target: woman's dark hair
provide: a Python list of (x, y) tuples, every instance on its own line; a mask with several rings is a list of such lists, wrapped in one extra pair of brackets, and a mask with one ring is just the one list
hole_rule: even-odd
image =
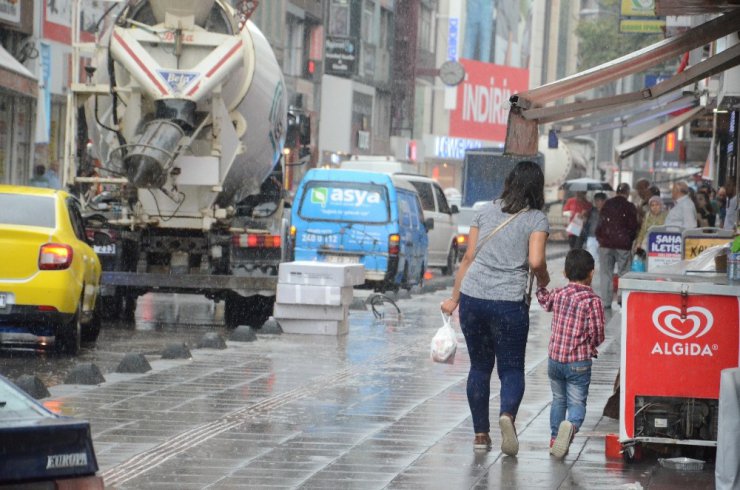
[(521, 161), (514, 168), (507, 177), (504, 184), (504, 188), (501, 198), (503, 202), (502, 207), (502, 211), (511, 214), (516, 213), (525, 208), (536, 209), (541, 210), (544, 205), (544, 175), (542, 169), (537, 163), (530, 161)]

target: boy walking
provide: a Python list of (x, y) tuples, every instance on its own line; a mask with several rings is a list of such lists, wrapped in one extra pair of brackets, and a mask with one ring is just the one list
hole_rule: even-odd
[(537, 299), (546, 312), (554, 312), (551, 335), (548, 350), (548, 374), (553, 395), (550, 416), (551, 433), (550, 454), (561, 459), (567, 454), (574, 435), (583, 423), (586, 411), (586, 401), (591, 378), (592, 359), (597, 357), (597, 348), (604, 340), (604, 312), (602, 302), (590, 286), (594, 273), (594, 260), (590, 253), (580, 248), (568, 251), (565, 261), (565, 275), (569, 282), (565, 287), (549, 291), (543, 287), (537, 289)]

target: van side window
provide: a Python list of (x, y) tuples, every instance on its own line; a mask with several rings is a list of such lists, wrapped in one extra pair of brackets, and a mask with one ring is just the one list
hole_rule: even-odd
[(427, 183), (423, 182), (418, 182), (410, 181), (416, 189), (420, 199), (423, 211), (430, 211), (434, 212), (435, 208), (433, 192), (431, 185)]
[(451, 211), (447, 201), (446, 197), (443, 192), (439, 186), (435, 184), (433, 186), (436, 199), (438, 207), (438, 212), (442, 213), (451, 214)]
[(424, 220), (423, 214), (420, 201), (418, 197), (414, 195), (413, 200), (413, 205), (411, 210), (413, 227), (415, 229), (422, 229), (422, 224)]
[(403, 192), (397, 192), (398, 198), (399, 215), (402, 226), (408, 228), (412, 226), (411, 216), (411, 212), (412, 208), (410, 204), (409, 195)]

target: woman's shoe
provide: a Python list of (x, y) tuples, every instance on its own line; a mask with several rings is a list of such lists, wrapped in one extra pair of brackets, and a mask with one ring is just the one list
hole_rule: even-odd
[(489, 434), (485, 433), (486, 434), (476, 434), (474, 440), (474, 450), (479, 451), (490, 451), (492, 446), (492, 442)]
[(508, 456), (515, 456), (518, 454), (519, 444), (512, 416), (508, 414), (502, 414), (499, 419), (499, 424), (502, 436), (501, 451)]

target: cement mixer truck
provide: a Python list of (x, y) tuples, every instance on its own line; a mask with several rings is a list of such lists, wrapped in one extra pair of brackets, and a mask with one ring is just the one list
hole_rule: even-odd
[[(279, 261), (283, 260), (286, 232), (281, 171), (278, 164), (289, 127), (286, 90), (281, 71), (268, 41), (248, 17), (252, 12), (236, 10), (224, 0), (143, 0), (123, 2), (95, 43), (74, 42), (73, 72), (84, 68), (83, 80), (73, 85), (68, 101), (68, 138), (64, 180), (81, 197), (86, 213), (87, 233), (103, 263), (101, 300), (105, 317), (133, 316), (137, 296), (152, 291), (200, 294), (225, 303), (224, 318), (228, 328), (243, 324), (259, 327), (271, 313)], [(73, 13), (73, 35), (79, 37), (79, 11)], [(75, 0), (74, 9), (84, 8), (84, 0)], [(258, 2), (240, 2), (251, 7)]]

